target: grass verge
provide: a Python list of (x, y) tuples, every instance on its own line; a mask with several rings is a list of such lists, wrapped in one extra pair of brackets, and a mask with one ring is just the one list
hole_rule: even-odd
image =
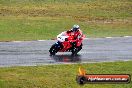
[(128, 84), (87, 84), (83, 86), (78, 85), (75, 80), (77, 73), (78, 75), (78, 70), (79, 66), (81, 66), (86, 69), (87, 73), (90, 74), (128, 74), (132, 75), (132, 65), (131, 67), (132, 61), (127, 61), (125, 62), (111, 62), (97, 63), (81, 64), (77, 64), (59, 65), (42, 66), (16, 67), (8, 67), (0, 68), (0, 88), (98, 88), (118, 88), (116, 87), (123, 88), (130, 88), (132, 87), (132, 83)]
[(132, 4), (131, 0), (79, 0), (68, 0), (70, 1), (65, 0), (61, 1), (62, 0), (23, 0), (25, 1), (17, 0), (1, 0), (0, 3), (0, 41), (4, 41), (25, 40), (32, 40), (47, 39), (51, 39), (56, 37), (56, 35), (65, 30), (67, 30), (71, 29), (72, 25), (75, 24), (79, 24), (84, 33), (88, 37), (99, 37), (114, 36), (112, 37), (119, 36), (132, 36), (132, 16), (131, 14), (132, 10), (131, 8)]

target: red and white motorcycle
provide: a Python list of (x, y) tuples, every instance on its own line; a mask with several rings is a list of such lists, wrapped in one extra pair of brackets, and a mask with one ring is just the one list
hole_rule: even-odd
[(74, 55), (78, 55), (77, 54), (82, 48), (82, 42), (84, 38), (84, 35), (82, 35), (78, 36), (77, 41), (76, 39), (75, 41), (73, 36), (68, 36), (66, 32), (63, 32), (57, 36), (57, 42), (51, 46), (50, 50), (49, 51), (51, 56), (53, 56), (58, 52), (72, 52), (73, 57)]

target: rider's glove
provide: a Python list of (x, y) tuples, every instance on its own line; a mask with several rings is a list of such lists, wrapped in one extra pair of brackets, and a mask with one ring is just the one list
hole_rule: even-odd
[(77, 36), (77, 39), (79, 39), (83, 36), (81, 34)]

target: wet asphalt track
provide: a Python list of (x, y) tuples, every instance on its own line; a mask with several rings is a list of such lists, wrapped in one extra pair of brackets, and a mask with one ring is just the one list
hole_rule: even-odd
[(39, 65), (56, 64), (75, 63), (89, 63), (96, 62), (119, 61), (123, 61), (132, 60), (132, 37), (117, 37), (115, 38), (93, 38), (84, 40), (83, 45), (84, 45), (82, 50), (80, 51), (78, 56), (72, 57), (69, 55), (72, 53), (56, 53), (58, 54), (54, 57), (50, 57), (48, 51), (51, 45), (57, 41), (54, 40), (38, 41), (34, 41), (16, 42), (0, 42), (0, 67), (9, 66), (26, 66)]

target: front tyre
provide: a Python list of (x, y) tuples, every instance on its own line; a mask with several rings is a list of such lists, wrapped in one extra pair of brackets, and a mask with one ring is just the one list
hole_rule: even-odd
[(54, 56), (57, 52), (63, 48), (63, 46), (61, 42), (56, 42), (56, 43), (52, 45), (49, 51), (50, 52), (50, 56)]
[(49, 51), (50, 52), (50, 56), (54, 56), (57, 52), (55, 44), (53, 45), (52, 45)]

